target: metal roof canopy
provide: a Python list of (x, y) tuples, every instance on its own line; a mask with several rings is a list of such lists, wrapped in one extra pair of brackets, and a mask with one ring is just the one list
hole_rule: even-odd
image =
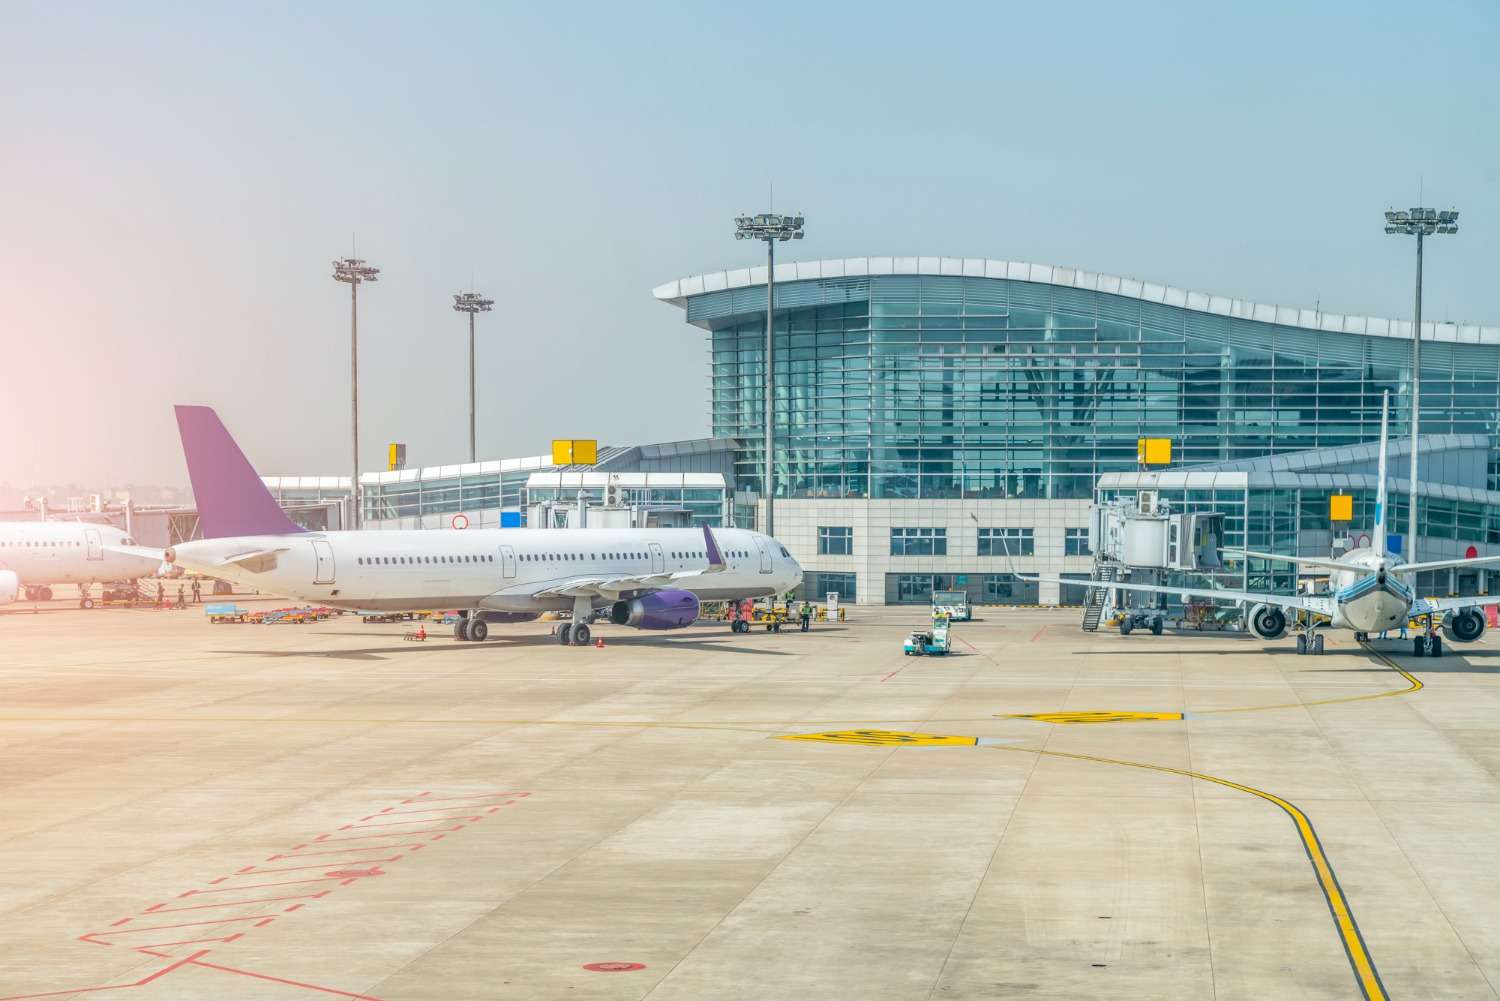
[[(890, 275), (928, 275), (996, 279), (1046, 284), (1122, 296), (1205, 313), (1320, 331), (1411, 339), (1411, 321), (1323, 312), (1319, 310), (1267, 304), (1074, 268), (1015, 261), (955, 257), (903, 256), (899, 257), (869, 257), (778, 263), (775, 274), (776, 284), (819, 279)], [(767, 269), (763, 266), (726, 270), (678, 279), (658, 286), (652, 291), (657, 299), (685, 308), (688, 298), (713, 292), (766, 285)], [(1500, 345), (1500, 327), (1469, 324), (1423, 322), (1423, 340)]]

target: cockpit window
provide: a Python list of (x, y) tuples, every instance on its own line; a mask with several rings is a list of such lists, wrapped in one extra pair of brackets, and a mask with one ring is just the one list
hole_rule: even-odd
[(785, 557), (790, 558), (790, 554), (785, 547), (781, 547), (780, 551), (782, 556)]

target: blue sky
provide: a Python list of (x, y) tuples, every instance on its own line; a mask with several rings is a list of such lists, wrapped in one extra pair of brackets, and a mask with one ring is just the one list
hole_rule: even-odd
[(480, 453), (492, 456), (542, 452), (552, 436), (658, 441), (707, 433), (707, 355), (703, 336), (649, 291), (670, 278), (757, 262), (757, 247), (732, 240), (732, 215), (764, 208), (773, 182), (777, 207), (809, 217), (797, 258), (906, 254), (996, 257), (1072, 265), (1265, 301), (1403, 318), (1411, 312), (1412, 242), (1382, 235), (1380, 210), (1417, 202), (1461, 208), (1461, 235), (1435, 241), (1429, 254), (1426, 316), (1500, 325), (1500, 69), (1500, 7), (1488, 2), (1325, 4), (898, 4), (330, 6), (0, 5), (0, 180), (8, 199), (0, 251), (0, 481), (185, 482), (169, 406), (176, 401), (217, 405), (263, 472), (342, 472), (347, 464), (347, 290), (330, 280), (327, 261), (354, 246), (385, 273), (361, 298), (362, 434), (367, 469), (395, 439), (422, 465), (466, 457), (466, 329), (448, 297), (471, 279), (499, 303), (481, 322)]

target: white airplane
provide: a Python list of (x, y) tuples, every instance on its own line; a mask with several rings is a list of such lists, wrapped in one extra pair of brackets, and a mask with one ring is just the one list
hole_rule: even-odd
[[(1108, 582), (1107, 588), (1251, 603), (1248, 627), (1263, 639), (1278, 639), (1290, 629), (1289, 611), (1306, 619), (1306, 629), (1296, 637), (1298, 654), (1322, 654), (1324, 641), (1318, 630), (1327, 627), (1353, 630), (1357, 640), (1364, 641), (1372, 633), (1399, 628), (1412, 619), (1426, 619), (1423, 635), (1412, 638), (1414, 656), (1442, 656), (1442, 641), (1434, 626), (1434, 616), (1441, 616), (1442, 631), (1453, 641), (1474, 642), (1484, 634), (1487, 620), (1478, 607), (1498, 601), (1491, 595), (1439, 598), (1417, 598), (1411, 578), (1416, 573), (1500, 562), (1500, 555), (1410, 563), (1386, 551), (1388, 395), (1383, 398), (1374, 532), (1371, 547), (1352, 550), (1338, 558), (1295, 557), (1242, 550), (1225, 550), (1226, 555), (1284, 562), (1329, 571), (1329, 589), (1323, 593), (1291, 595)], [(1051, 577), (1026, 577), (1022, 579), (1078, 583)]]
[(454, 637), (463, 640), (485, 640), (488, 621), (512, 620), (550, 610), (572, 610), (572, 621), (557, 630), (561, 644), (587, 645), (594, 611), (606, 608), (612, 623), (644, 629), (674, 629), (694, 623), (702, 600), (739, 599), (785, 593), (801, 582), (802, 568), (776, 540), (752, 531), (733, 529), (565, 529), (304, 531), (285, 515), (212, 409), (178, 405), (176, 413), (204, 539), (176, 545), (163, 554), (169, 563), (270, 593), (352, 610), (462, 609)]
[(98, 582), (132, 580), (155, 573), (161, 565), (160, 555), (127, 552), (117, 547), (132, 547), (133, 542), (124, 531), (112, 526), (69, 521), (0, 522), (0, 604), (15, 602), (24, 590), (25, 600), (36, 601), (52, 600), (52, 585), (73, 583), (80, 586), (80, 603), (82, 608), (93, 608), (94, 600), (87, 587)]

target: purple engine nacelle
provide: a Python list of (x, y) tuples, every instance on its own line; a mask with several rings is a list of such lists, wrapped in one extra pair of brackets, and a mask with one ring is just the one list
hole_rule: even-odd
[(663, 590), (632, 599), (615, 602), (610, 611), (610, 621), (615, 624), (650, 630), (663, 630), (681, 628), (691, 625), (698, 617), (700, 605), (698, 598), (693, 593), (682, 590)]

